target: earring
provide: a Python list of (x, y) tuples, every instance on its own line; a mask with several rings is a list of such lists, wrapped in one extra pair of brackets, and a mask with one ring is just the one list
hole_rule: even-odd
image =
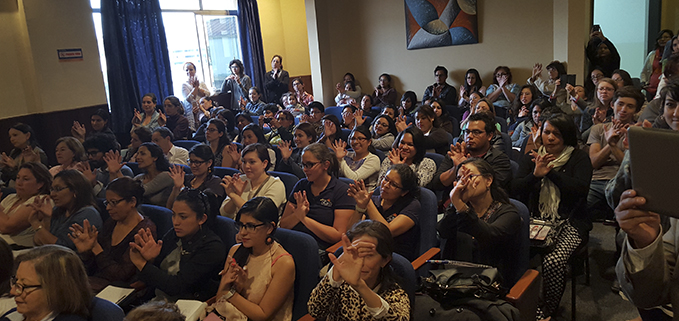
[(273, 239), (271, 235), (268, 235), (265, 241), (266, 244), (269, 245), (273, 243)]

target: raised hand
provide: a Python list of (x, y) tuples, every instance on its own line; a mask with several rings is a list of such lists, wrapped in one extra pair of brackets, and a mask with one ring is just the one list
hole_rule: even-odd
[(32, 210), (28, 217), (29, 222), (34, 229), (40, 226), (45, 225), (51, 220), (52, 210), (52, 204), (49, 196), (36, 196), (33, 203), (29, 204), (28, 205)]
[(91, 168), (90, 164), (86, 161), (83, 161), (76, 164), (76, 169), (82, 173), (93, 185), (97, 182), (96, 174)]
[(1, 163), (4, 167), (11, 168), (15, 168), (16, 166), (16, 164), (13, 158), (9, 157), (5, 152), (2, 152), (0, 155), (0, 165)]
[(593, 123), (595, 124), (599, 124), (604, 122), (606, 118), (606, 110), (597, 107), (593, 116)]
[(238, 163), (238, 159), (239, 161), (241, 157), (239, 150), (238, 152), (238, 145), (237, 145), (233, 143), (231, 144), (226, 146), (225, 148), (227, 148), (227, 152), (231, 158), (234, 162), (234, 163)]
[(542, 72), (542, 64), (538, 63), (537, 63), (533, 66), (532, 73), (532, 77), (530, 77), (534, 80), (540, 76)]
[(290, 158), (292, 154), (293, 149), (291, 147), (291, 142), (289, 141), (283, 141), (282, 139), (279, 143), (279, 149), (281, 152), (281, 156), (283, 160), (286, 160)]
[(235, 194), (240, 195), (244, 192), (245, 187), (246, 187), (248, 182), (245, 180), (241, 179), (241, 174), (235, 174), (232, 178), (231, 187), (233, 190)]
[(458, 142), (458, 143), (450, 145), (450, 151), (447, 153), (453, 162), (455, 166), (458, 166), (468, 158), (468, 155), (466, 149), (466, 143), (464, 142)]
[(310, 121), (310, 116), (306, 114), (303, 114), (300, 118), (300, 123), (304, 122), (309, 123)]
[(310, 209), (310, 205), (306, 195), (306, 191), (298, 191), (293, 194), (296, 201), (296, 205), (293, 205), (295, 209), (293, 213), (296, 218), (301, 221), (306, 217)]
[(167, 118), (165, 114), (161, 111), (159, 111), (158, 123), (161, 127), (165, 126), (167, 122)]
[(531, 136), (533, 143), (535, 147), (540, 147), (542, 142), (540, 133), (540, 129), (538, 126), (535, 126), (531, 127)]
[(222, 277), (220, 283), (220, 288), (227, 291), (234, 287), (235, 287), (237, 291), (240, 291), (239, 287), (242, 287), (243, 283), (247, 278), (247, 272), (241, 267), (237, 264), (234, 258), (228, 257), (225, 263), (224, 269), (219, 273)]
[(344, 251), (338, 259), (333, 253), (329, 254), (329, 258), (333, 264), (333, 278), (337, 281), (343, 280), (352, 287), (356, 287), (363, 280), (360, 278), (364, 260), (364, 258), (359, 255), (357, 248), (352, 245), (347, 236), (343, 233), (342, 240)]
[(347, 154), (346, 148), (347, 144), (347, 143), (341, 140), (335, 140), (337, 141), (331, 143), (332, 149), (333, 149), (338, 160), (340, 160), (344, 158)]
[(109, 173), (115, 173), (119, 172), (122, 167), (127, 163), (122, 163), (122, 158), (119, 151), (109, 151), (104, 154), (103, 159), (106, 162)]
[(72, 136), (80, 140), (84, 140), (86, 133), (86, 129), (82, 124), (77, 121), (74, 121), (72, 126), (71, 131)]
[(388, 155), (388, 157), (392, 164), (401, 164), (405, 163), (405, 161), (403, 157), (401, 155), (400, 149), (396, 148), (392, 148), (394, 149), (391, 149)]
[(24, 161), (25, 162), (41, 162), (40, 155), (29, 145), (22, 150), (22, 154), (21, 154)]
[(357, 128), (358, 126), (362, 126), (365, 121), (364, 117), (363, 116), (364, 113), (362, 109), (358, 108), (357, 109), (353, 114), (356, 124)]
[(345, 86), (341, 83), (338, 82), (335, 87), (338, 92), (340, 93), (344, 93), (345, 91)]
[(163, 241), (161, 240), (157, 241), (154, 239), (150, 229), (147, 228), (143, 229), (142, 227), (134, 237), (135, 241), (130, 243), (131, 250), (131, 255), (132, 257), (132, 252), (136, 252), (144, 261), (148, 262), (152, 261), (159, 255), (162, 248)]
[(518, 116), (519, 118), (528, 116), (530, 113), (529, 109), (525, 106), (522, 106), (520, 110), (519, 111)]
[(68, 235), (69, 239), (75, 244), (76, 248), (79, 253), (83, 253), (92, 251), (97, 243), (98, 231), (95, 226), (91, 225), (89, 221), (85, 219), (82, 226), (81, 226), (75, 222), (69, 229), (71, 231)]
[(348, 196), (354, 198), (357, 206), (361, 208), (366, 209), (369, 204), (371, 200), (371, 195), (368, 191), (363, 180), (359, 180), (349, 185)]
[(621, 229), (626, 232), (631, 244), (636, 248), (643, 248), (651, 244), (657, 238), (660, 233), (660, 218), (658, 214), (638, 208), (646, 203), (646, 199), (637, 195), (636, 191), (631, 189), (623, 192), (619, 203), (615, 210), (616, 219)]
[(135, 108), (134, 111), (134, 115), (132, 120), (132, 124), (135, 125), (140, 125), (142, 122), (142, 115), (139, 111), (139, 110)]
[(614, 119), (612, 124), (610, 125), (608, 129), (606, 129), (604, 133), (604, 137), (607, 143), (607, 144), (612, 145), (618, 145), (617, 144), (621, 138), (621, 133), (620, 129), (621, 129), (620, 123), (616, 120)]
[(398, 118), (397, 116), (396, 125), (397, 131), (400, 132), (404, 130), (408, 127), (412, 125), (412, 123), (406, 123), (406, 116), (402, 114)]
[(545, 177), (554, 166), (551, 162), (556, 159), (554, 155), (548, 154), (541, 156), (534, 151), (530, 153), (533, 157), (532, 161), (535, 163), (534, 176), (540, 178)]
[(565, 89), (569, 97), (574, 97), (575, 95), (574, 86), (570, 85), (572, 84), (567, 83), (565, 86)]
[(469, 99), (466, 91), (465, 86), (460, 86), (459, 96), (464, 99), (467, 100)]
[(170, 167), (170, 175), (173, 180), (174, 184), (174, 188), (179, 189), (181, 189), (184, 185), (184, 176), (185, 178), (183, 167), (182, 167), (178, 165), (174, 165)]

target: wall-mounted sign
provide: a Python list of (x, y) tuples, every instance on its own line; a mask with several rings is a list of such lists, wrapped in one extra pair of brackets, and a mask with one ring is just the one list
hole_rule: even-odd
[(82, 60), (83, 56), (82, 50), (81, 48), (77, 48), (75, 49), (58, 49), (58, 56), (60, 61), (65, 61)]

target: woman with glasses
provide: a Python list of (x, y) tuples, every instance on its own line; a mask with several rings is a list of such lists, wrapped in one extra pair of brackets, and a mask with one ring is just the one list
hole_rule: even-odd
[(346, 152), (347, 143), (339, 140), (334, 142), (332, 146), (339, 164), (339, 175), (355, 181), (360, 180), (365, 181), (366, 188), (371, 191), (375, 189), (380, 167), (380, 161), (372, 144), (370, 132), (368, 128), (363, 126), (359, 126), (352, 131), (349, 137), (350, 146), (354, 151)]
[(436, 164), (431, 158), (425, 158), (424, 140), (424, 136), (422, 132), (418, 127), (410, 126), (403, 131), (399, 133), (394, 142), (387, 158), (382, 161), (378, 182), (380, 185), (391, 165), (398, 164), (406, 164), (418, 175), (418, 186), (426, 186), (431, 180), (436, 170)]
[(78, 170), (66, 170), (57, 174), (52, 183), (49, 196), (36, 197), (34, 202), (30, 204), (31, 210), (29, 221), (32, 228), (35, 232), (34, 241), (35, 245), (58, 244), (75, 250), (75, 245), (68, 236), (69, 230), (74, 223), (82, 225), (84, 220), (88, 220), (90, 224), (98, 229), (102, 226), (101, 216), (95, 207), (95, 202), (91, 184)]
[(208, 125), (205, 131), (205, 144), (209, 146), (214, 156), (214, 166), (221, 167), (233, 167), (234, 160), (230, 157), (229, 149), (231, 145), (231, 141), (226, 129), (226, 124), (222, 121), (218, 119), (212, 119), (207, 123)]
[(233, 176), (225, 176), (221, 182), (221, 186), (226, 194), (226, 197), (222, 203), (220, 210), (220, 214), (227, 217), (234, 218), (236, 214), (247, 201), (255, 197), (260, 196), (268, 197), (275, 203), (276, 207), (281, 207), (285, 200), (285, 186), (279, 178), (268, 175), (267, 170), (270, 166), (268, 148), (259, 142), (245, 147), (242, 152), (242, 172), (246, 175), (237, 174)]
[(519, 93), (520, 86), (515, 83), (512, 83), (512, 74), (508, 66), (498, 66), (493, 73), (493, 84), (489, 86), (486, 92), (486, 96), (495, 106), (500, 117), (504, 118), (507, 114), (507, 111), (511, 103)]
[(46, 320), (61, 321), (84, 321), (91, 318), (91, 305), (93, 297), (84, 266), (76, 253), (62, 246), (52, 245), (47, 245), (32, 249), (18, 256), (15, 261), (18, 265), (15, 276), (11, 280), (11, 289), (10, 294), (14, 296), (17, 308), (15, 313), (6, 316), (8, 320), (42, 321)]
[[(21, 247), (34, 247), (33, 239), (35, 232), (31, 227), (29, 220), (32, 209), (29, 205), (35, 202), (35, 199), (49, 194), (52, 181), (52, 177), (46, 167), (40, 163), (30, 162), (22, 164), (19, 168), (16, 178), (15, 185), (16, 193), (7, 195), (0, 203), (0, 237), (10, 244), (15, 244)], [(53, 205), (50, 200), (51, 207)]]
[[(324, 144), (314, 143), (304, 149), (302, 156), (304, 171), (306, 177), (298, 182), (288, 197), (288, 202), (282, 215), (279, 227), (297, 230), (311, 235), (316, 239), (319, 249), (323, 250), (339, 241), (342, 234), (346, 232), (349, 227), (349, 221), (354, 211), (355, 201), (347, 195), (348, 185), (338, 179), (338, 166), (337, 159)], [(328, 263), (327, 256), (323, 255), (324, 264)]]
[(138, 279), (146, 284), (148, 288), (155, 289), (156, 298), (163, 299), (173, 302), (179, 299), (188, 299), (205, 301), (216, 293), (219, 285), (219, 273), (224, 265), (226, 254), (226, 249), (220, 238), (210, 229), (211, 223), (215, 217), (216, 211), (209, 196), (195, 189), (185, 189), (177, 197), (172, 208), (173, 213), (172, 217), (173, 229), (164, 236), (162, 241), (155, 239), (149, 229), (140, 229), (135, 236), (135, 242), (130, 244), (130, 259), (138, 271)]
[(391, 150), (395, 137), (398, 134), (395, 123), (393, 119), (387, 115), (381, 114), (376, 117), (372, 124), (372, 146), (376, 149), (381, 150), (385, 152)]
[(231, 109), (237, 109), (241, 101), (248, 98), (249, 89), (252, 87), (252, 81), (250, 77), (246, 75), (243, 63), (238, 59), (232, 59), (229, 64), (230, 75), (224, 79), (221, 91), (223, 93), (231, 92), (231, 103), (229, 107)]
[(210, 147), (204, 144), (200, 144), (194, 146), (189, 153), (189, 159), (188, 161), (191, 173), (185, 173), (183, 167), (175, 165), (170, 170), (170, 176), (172, 177), (174, 184), (172, 192), (169, 197), (167, 203), (167, 208), (171, 208), (176, 197), (181, 191), (185, 187), (199, 190), (206, 193), (210, 193), (217, 196), (217, 199), (221, 202), (225, 196), (224, 190), (220, 185), (222, 180), (217, 176), (213, 175), (214, 165), (215, 158)]
[(583, 140), (585, 141), (589, 134), (589, 129), (594, 125), (601, 123), (610, 122), (614, 112), (611, 103), (614, 93), (618, 88), (617, 83), (610, 78), (601, 78), (596, 87), (596, 98), (588, 106), (584, 111), (579, 110), (580, 113), (575, 117), (576, 124), (578, 124), (580, 133), (582, 133)]
[(406, 164), (396, 164), (391, 167), (381, 183), (379, 195), (375, 195), (368, 189), (362, 179), (350, 185), (348, 194), (356, 200), (355, 219), (364, 218), (383, 223), (388, 227), (395, 241), (395, 247), (394, 252), (401, 254), (411, 262), (418, 257), (418, 249), (416, 245), (420, 240), (419, 215), (421, 207), (419, 200), (420, 196), (420, 190), (417, 183), (418, 177)]
[(77, 251), (90, 272), (90, 284), (94, 292), (99, 292), (111, 283), (124, 284), (129, 284), (137, 272), (135, 267), (130, 260), (129, 244), (134, 241), (134, 237), (140, 229), (149, 229), (154, 237), (156, 236), (156, 226), (150, 219), (141, 215), (138, 211), (144, 192), (142, 185), (138, 182), (128, 177), (123, 177), (114, 180), (107, 185), (105, 205), (110, 217), (103, 225), (101, 231), (91, 225), (88, 220), (84, 220), (82, 224), (74, 223), (71, 228), (70, 239), (75, 245)]
[[(267, 149), (269, 156), (269, 161), (270, 167), (275, 168), (276, 164), (276, 154), (267, 140), (261, 127), (255, 124), (249, 124), (240, 132), (240, 136), (242, 139), (242, 143), (244, 147), (258, 143), (264, 145)], [(243, 167), (241, 154), (234, 144), (233, 147), (229, 147), (229, 152), (234, 162), (232, 167), (243, 171)]]
[(293, 174), (301, 179), (305, 177), (302, 161), (302, 152), (305, 147), (313, 143), (317, 140), (315, 127), (309, 123), (301, 123), (295, 128), (293, 141), (294, 145), (289, 141), (281, 141), (279, 144), (279, 148), (281, 152), (281, 160), (277, 165), (276, 170)]
[[(473, 257), (478, 257), (477, 263), (485, 264), (497, 267), (505, 281), (504, 285), (510, 287), (518, 280), (517, 276), (511, 275), (512, 267), (516, 258), (514, 250), (519, 246), (521, 219), (516, 208), (509, 202), (509, 198), (495, 178), (495, 172), (489, 163), (480, 158), (469, 158), (461, 163), (458, 167), (457, 176), (453, 189), (450, 194), (450, 199), (452, 206), (447, 209), (444, 217), (438, 224), (437, 229), (442, 237), (448, 239), (442, 257), (454, 259), (464, 259), (454, 254), (476, 252)], [(477, 249), (461, 249), (465, 244), (473, 244), (469, 236), (473, 237), (479, 245)], [(461, 238), (469, 238), (469, 243), (457, 241)]]
[(233, 246), (230, 250), (224, 268), (221, 273), (221, 282), (216, 296), (217, 301), (209, 310), (227, 320), (264, 320), (287, 321), (292, 319), (293, 291), (295, 276), (295, 263), (292, 257), (275, 239), (275, 232), (277, 228), (279, 213), (277, 205), (270, 198), (258, 196), (247, 201), (238, 212), (236, 218), (236, 226), (239, 238), (242, 242)]
[(355, 113), (357, 109), (355, 106), (350, 105), (346, 105), (343, 109), (342, 114), (342, 119), (341, 128), (353, 130), (357, 125), (356, 120)]

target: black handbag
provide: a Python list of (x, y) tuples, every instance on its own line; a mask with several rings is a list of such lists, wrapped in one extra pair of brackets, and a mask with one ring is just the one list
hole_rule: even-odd
[(430, 276), (421, 278), (421, 290), (440, 303), (444, 307), (451, 302), (465, 298), (474, 298), (486, 300), (495, 300), (504, 298), (507, 290), (501, 286), (502, 278), (500, 274), (496, 268), (488, 266), (463, 262), (449, 261), (452, 263), (446, 265), (447, 268), (442, 270), (430, 270)]

